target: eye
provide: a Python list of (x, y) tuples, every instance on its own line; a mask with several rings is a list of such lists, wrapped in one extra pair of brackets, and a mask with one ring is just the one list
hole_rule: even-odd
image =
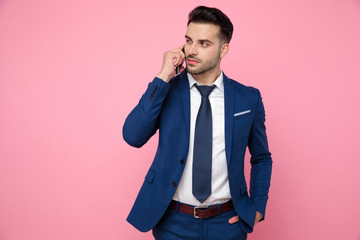
[(191, 41), (190, 39), (186, 39), (186, 43), (189, 43), (190, 45)]
[(206, 42), (202, 42), (201, 45), (204, 47), (206, 47), (210, 45)]

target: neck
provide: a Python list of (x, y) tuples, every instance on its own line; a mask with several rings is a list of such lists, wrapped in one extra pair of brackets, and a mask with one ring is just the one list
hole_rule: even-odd
[(196, 81), (203, 85), (209, 85), (213, 84), (216, 79), (220, 76), (221, 72), (220, 67), (218, 66), (204, 73), (197, 75), (192, 75)]

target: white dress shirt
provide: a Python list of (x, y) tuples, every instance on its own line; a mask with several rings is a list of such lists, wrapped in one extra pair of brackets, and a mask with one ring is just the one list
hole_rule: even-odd
[(223, 203), (231, 199), (228, 178), (227, 164), (225, 150), (225, 129), (224, 98), (223, 75), (222, 71), (220, 75), (215, 81), (214, 84), (216, 86), (209, 96), (212, 112), (213, 134), (212, 161), (211, 194), (208, 199), (201, 204), (192, 194), (192, 178), (193, 160), (194, 140), (195, 126), (197, 114), (201, 103), (201, 95), (194, 85), (195, 84), (202, 85), (193, 78), (191, 74), (187, 73), (189, 81), (190, 93), (190, 133), (189, 150), (184, 171), (173, 199), (180, 202), (196, 206), (205, 206)]

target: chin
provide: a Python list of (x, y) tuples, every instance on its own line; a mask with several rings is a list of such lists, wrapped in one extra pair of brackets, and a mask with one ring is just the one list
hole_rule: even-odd
[(187, 66), (187, 72), (194, 75), (197, 75), (200, 69), (195, 67)]

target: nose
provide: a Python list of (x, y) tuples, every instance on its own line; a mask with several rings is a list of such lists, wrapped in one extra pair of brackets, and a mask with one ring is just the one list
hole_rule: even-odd
[(191, 44), (188, 54), (191, 55), (197, 55), (198, 53), (198, 52), (197, 48), (195, 44)]

